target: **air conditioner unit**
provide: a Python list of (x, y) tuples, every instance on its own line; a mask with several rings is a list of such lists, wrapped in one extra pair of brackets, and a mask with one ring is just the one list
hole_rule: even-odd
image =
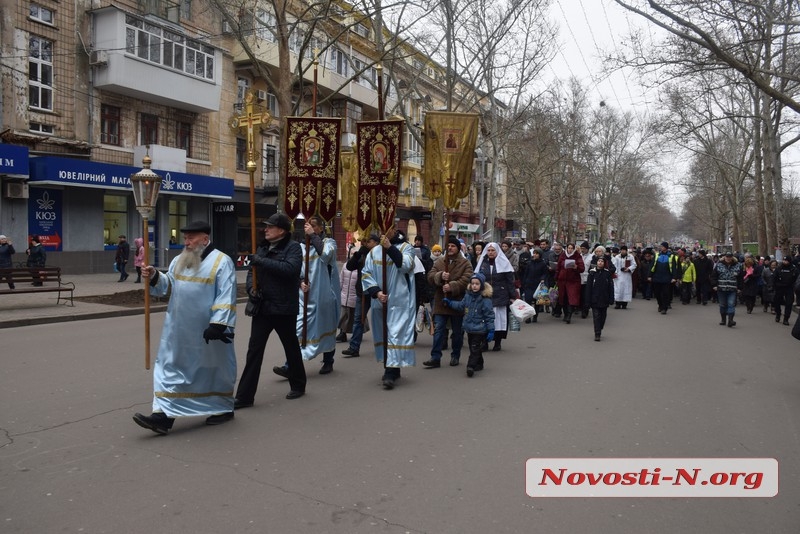
[(222, 33), (225, 34), (231, 34), (233, 33), (233, 29), (231, 25), (228, 21), (223, 21), (222, 24)]
[(108, 64), (108, 56), (107, 51), (103, 50), (95, 50), (90, 52), (90, 56), (89, 63), (92, 66), (104, 66)]
[(4, 189), (5, 193), (5, 197), (11, 199), (25, 199), (29, 198), (29, 191), (27, 183), (6, 183)]
[(257, 99), (262, 102), (267, 100), (268, 96), (268, 92), (265, 90), (257, 90)]

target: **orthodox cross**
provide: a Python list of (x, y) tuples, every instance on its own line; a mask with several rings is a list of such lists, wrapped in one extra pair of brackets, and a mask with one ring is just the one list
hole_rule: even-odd
[(247, 136), (248, 156), (248, 171), (251, 166), (255, 171), (255, 157), (254, 138), (253, 131), (255, 126), (266, 126), (271, 123), (272, 117), (268, 111), (256, 111), (256, 98), (252, 90), (246, 92), (244, 110), (244, 114), (239, 116), (235, 116), (231, 118), (229, 125), (234, 130), (246, 129)]

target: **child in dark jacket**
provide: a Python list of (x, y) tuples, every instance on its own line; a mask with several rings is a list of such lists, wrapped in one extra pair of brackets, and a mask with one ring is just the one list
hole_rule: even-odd
[(470, 353), (466, 371), (468, 377), (472, 377), (476, 371), (484, 369), (484, 361), (482, 353), (484, 343), (492, 341), (494, 337), (494, 311), (492, 303), (492, 286), (486, 283), (484, 275), (480, 273), (474, 273), (471, 277), (467, 292), (461, 301), (452, 301), (448, 298), (443, 299), (443, 303), (454, 310), (464, 312), (462, 327), (467, 334), (469, 349)]
[(614, 292), (613, 277), (612, 273), (608, 270), (605, 258), (599, 257), (589, 273), (587, 283), (587, 298), (592, 311), (595, 335), (595, 341), (600, 341), (601, 337), (601, 333), (605, 323), (608, 307), (614, 303)]

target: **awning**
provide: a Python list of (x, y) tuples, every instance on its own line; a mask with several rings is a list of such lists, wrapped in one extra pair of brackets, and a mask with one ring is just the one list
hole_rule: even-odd
[[(131, 191), (130, 176), (141, 170), (140, 168), (75, 159), (45, 156), (30, 158), (30, 185), (64, 185), (124, 191)], [(226, 199), (232, 198), (235, 184), (232, 179), (153, 169), (162, 179), (161, 193), (165, 194), (195, 196)]]

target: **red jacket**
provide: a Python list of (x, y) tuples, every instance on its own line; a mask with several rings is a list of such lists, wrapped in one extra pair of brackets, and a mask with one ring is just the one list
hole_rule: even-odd
[[(585, 267), (582, 256), (578, 250), (574, 250), (571, 256), (567, 255), (566, 251), (562, 252), (558, 259), (556, 278), (559, 290), (559, 303), (563, 305), (569, 304), (573, 306), (580, 306), (581, 280), (580, 274), (584, 271)], [(565, 268), (565, 260), (570, 259), (575, 261), (575, 268)]]

